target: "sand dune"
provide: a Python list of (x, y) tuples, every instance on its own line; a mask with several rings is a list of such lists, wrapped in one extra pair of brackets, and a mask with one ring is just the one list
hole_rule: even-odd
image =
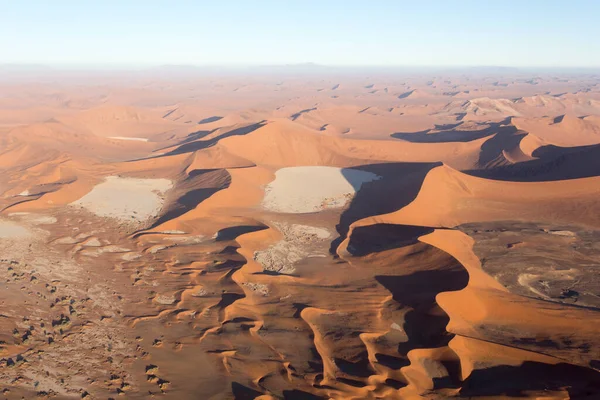
[(0, 381), (5, 398), (44, 398), (293, 399), (594, 398), (600, 397), (600, 297), (600, 247), (600, 95), (597, 76), (533, 74), (525, 71), (473, 72), (340, 74), (206, 75), (188, 72), (185, 79), (168, 77), (168, 69), (133, 77), (97, 76), (93, 83), (67, 78), (0, 85), (0, 269), (3, 287), (0, 293)]
[(580, 118), (570, 114), (566, 114), (553, 118), (546, 118), (530, 120), (515, 119), (516, 126), (537, 136), (541, 139), (551, 144), (568, 147), (573, 146), (580, 146), (597, 144), (600, 136), (600, 126), (595, 118)]

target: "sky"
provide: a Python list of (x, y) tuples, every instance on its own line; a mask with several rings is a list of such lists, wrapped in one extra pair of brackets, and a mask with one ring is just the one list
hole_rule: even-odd
[(55, 66), (125, 66), (138, 67), (168, 65), (250, 66), (313, 63), (335, 66), (499, 66), (534, 67), (600, 67), (600, 0), (360, 0), (163, 0), (0, 0), (0, 64), (41, 64)]

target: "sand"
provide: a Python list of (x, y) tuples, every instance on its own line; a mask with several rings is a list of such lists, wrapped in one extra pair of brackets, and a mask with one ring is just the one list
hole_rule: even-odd
[(85, 73), (48, 71), (15, 79), (0, 67), (0, 387), (7, 398), (89, 398), (316, 399), (531, 398), (600, 398), (600, 281), (598, 277), (600, 254), (600, 80), (592, 74), (498, 70), (383, 73), (379, 71), (335, 73), (323, 68), (302, 76), (288, 72), (214, 74), (167, 67), (153, 71)]
[(0, 220), (0, 238), (3, 239), (19, 238), (28, 236), (30, 233), (26, 228), (20, 225), (10, 221)]
[(297, 167), (282, 168), (275, 173), (275, 180), (265, 188), (265, 196), (261, 206), (270, 211), (285, 213), (308, 213), (331, 209), (344, 207), (360, 189), (364, 183), (379, 179), (377, 175), (372, 173), (353, 169), (344, 169), (332, 167), (315, 166)]
[(326, 229), (310, 226), (296, 224), (290, 225), (275, 223), (276, 228), (282, 233), (283, 239), (265, 250), (254, 252), (254, 260), (260, 264), (265, 271), (281, 274), (293, 274), (297, 271), (295, 264), (308, 257), (326, 257), (326, 249), (319, 248), (319, 244), (328, 244), (323, 242), (331, 236), (331, 233)]
[(111, 139), (124, 140), (131, 141), (137, 141), (146, 142), (150, 139), (146, 138), (136, 137), (127, 137), (117, 136), (114, 136), (110, 137), (107, 138)]
[(130, 222), (142, 222), (157, 216), (162, 207), (164, 200), (162, 195), (173, 186), (170, 180), (164, 179), (149, 179), (127, 178), (115, 176), (109, 176), (101, 183), (95, 186), (90, 192), (80, 199), (70, 204), (84, 208), (98, 216), (118, 219)]

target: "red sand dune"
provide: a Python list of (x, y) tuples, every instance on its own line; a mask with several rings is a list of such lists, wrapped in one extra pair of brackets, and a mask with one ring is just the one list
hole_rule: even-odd
[(3, 285), (0, 295), (0, 382), (6, 398), (144, 398), (154, 396), (177, 399), (371, 399), (496, 398), (592, 399), (600, 397), (600, 279), (600, 98), (596, 78), (584, 75), (573, 81), (553, 76), (506, 75), (391, 76), (195, 76), (185, 80), (149, 75), (126, 81), (98, 75), (93, 84), (41, 83), (2, 84), (0, 106), (0, 269)]

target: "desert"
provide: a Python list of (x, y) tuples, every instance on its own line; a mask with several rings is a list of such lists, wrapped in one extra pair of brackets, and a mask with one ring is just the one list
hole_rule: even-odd
[(600, 249), (597, 241), (600, 230), (600, 76), (581, 73), (528, 77), (516, 72), (441, 72), (433, 78), (411, 73), (338, 76), (321, 69), (300, 79), (283, 71), (275, 76), (257, 69), (249, 76), (206, 76), (205, 72), (189, 72), (185, 79), (152, 75), (116, 85), (113, 78), (133, 72), (94, 72), (94, 83), (75, 90), (66, 77), (22, 91), (29, 83), (3, 76), (0, 139), (0, 239), (1, 303), (0, 385), (5, 398), (55, 398), (292, 399), (571, 398), (600, 397)]
[(373, 0), (69, 1), (21, 0), (0, 2), (0, 400), (115, 400), (119, 399), (212, 400), (600, 400), (600, 40), (600, 0), (415, 1)]

